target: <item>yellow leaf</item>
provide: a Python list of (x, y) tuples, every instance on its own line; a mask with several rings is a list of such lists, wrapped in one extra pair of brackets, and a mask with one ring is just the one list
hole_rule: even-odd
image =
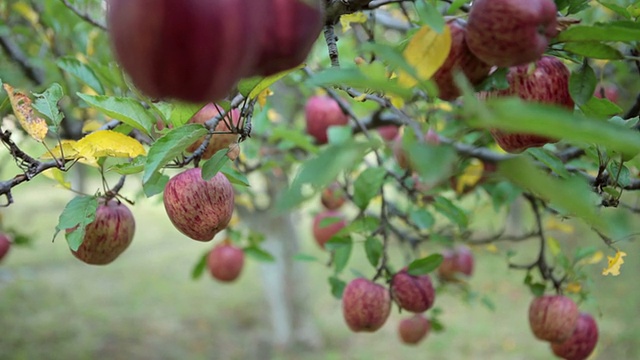
[(363, 102), (367, 99), (365, 99), (367, 94), (365, 93), (362, 94), (354, 98), (352, 98), (356, 101), (361, 102)]
[(367, 21), (367, 16), (362, 12), (351, 13), (353, 14), (342, 15), (340, 18), (340, 22), (343, 29), (343, 32), (347, 32), (351, 27), (352, 22), (353, 23), (363, 23)]
[(258, 94), (257, 101), (263, 109), (266, 103), (266, 99), (267, 97), (272, 95), (273, 93), (268, 87)]
[(550, 236), (547, 236), (546, 239), (547, 244), (550, 251), (553, 256), (557, 256), (561, 251), (561, 248), (559, 242), (554, 238)]
[(98, 36), (102, 34), (97, 28), (93, 28), (89, 33), (87, 37), (87, 41), (86, 52), (88, 56), (92, 56), (94, 53), (95, 46), (94, 48), (96, 38), (98, 38)]
[(592, 256), (588, 258), (582, 259), (576, 264), (578, 265), (593, 265), (598, 263), (603, 259), (604, 255), (602, 251), (596, 251)]
[(481, 178), (483, 174), (484, 168), (482, 161), (474, 158), (470, 162), (465, 168), (462, 173), (457, 180), (455, 190), (458, 194), (462, 194), (465, 190), (471, 188), (476, 185)]
[(38, 24), (39, 22), (39, 17), (38, 12), (33, 9), (30, 5), (26, 3), (21, 1), (13, 5), (13, 10), (21, 15), (33, 25)]
[(562, 232), (562, 233), (571, 234), (574, 232), (574, 227), (571, 225), (567, 223), (559, 221), (556, 217), (549, 217), (545, 222), (545, 228), (548, 230), (556, 230)]
[(41, 157), (43, 159), (53, 159), (54, 157), (60, 159), (64, 157), (66, 160), (72, 159), (76, 159), (78, 156), (78, 152), (76, 148), (77, 141), (73, 140), (62, 140), (57, 146), (50, 151), (44, 153)]
[(404, 50), (403, 55), (409, 65), (413, 66), (417, 73), (418, 79), (413, 78), (412, 76), (403, 71), (399, 71), (398, 78), (399, 84), (405, 87), (412, 87), (416, 85), (419, 80), (428, 80), (442, 65), (445, 61), (449, 53), (451, 45), (451, 35), (449, 27), (446, 27), (441, 35), (427, 26), (423, 26), (411, 39)]
[(104, 124), (94, 119), (92, 119), (85, 122), (84, 123), (82, 128), (82, 132), (84, 133), (88, 133), (96, 131)]
[(99, 130), (84, 137), (77, 142), (76, 147), (79, 157), (89, 158), (112, 157), (134, 158), (140, 155), (146, 155), (144, 147), (136, 140), (123, 134), (109, 130)]
[(499, 248), (494, 244), (487, 244), (485, 248), (488, 252), (496, 254), (497, 253), (499, 253)]
[(578, 293), (580, 292), (582, 288), (580, 283), (576, 282), (572, 282), (568, 284), (567, 283), (566, 290), (567, 292), (572, 293)]
[(282, 119), (279, 113), (274, 109), (269, 109), (267, 113), (267, 119), (271, 122), (276, 122)]
[(609, 275), (618, 276), (620, 273), (620, 267), (624, 262), (623, 257), (627, 255), (626, 253), (618, 250), (615, 256), (611, 257), (607, 256), (608, 260), (608, 267), (603, 270), (602, 275)]
[(44, 171), (43, 174), (45, 177), (52, 179), (56, 181), (63, 187), (67, 189), (71, 189), (71, 183), (67, 181), (64, 177), (64, 172), (59, 169), (55, 168), (51, 168)]
[(235, 196), (235, 201), (234, 201), (236, 205), (241, 206), (251, 211), (255, 210), (254, 202), (252, 200), (246, 193), (241, 193)]
[(405, 103), (404, 99), (400, 97), (390, 94), (389, 93), (389, 97), (393, 106), (394, 106), (397, 108), (403, 108)]
[(46, 123), (43, 119), (36, 116), (31, 105), (31, 101), (25, 94), (18, 91), (14, 91), (14, 88), (5, 83), (3, 86), (8, 95), (11, 104), (15, 115), (18, 119), (22, 127), (31, 137), (40, 142), (44, 140), (48, 131), (48, 127)]

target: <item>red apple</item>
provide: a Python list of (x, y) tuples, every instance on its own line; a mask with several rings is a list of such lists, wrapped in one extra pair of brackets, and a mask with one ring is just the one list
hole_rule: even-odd
[(455, 281), (460, 273), (470, 277), (473, 273), (474, 267), (474, 259), (473, 254), (469, 248), (465, 246), (459, 246), (454, 249), (448, 249), (442, 252), (443, 260), (438, 269), (438, 275), (442, 280), (449, 281)]
[[(327, 210), (317, 214), (314, 218), (312, 228), (313, 235), (316, 241), (320, 247), (324, 248), (326, 242), (330, 240), (333, 236), (346, 226), (346, 221), (341, 213), (337, 211), (333, 210)], [(328, 218), (338, 218), (339, 220), (328, 225), (322, 226), (321, 221)]]
[(471, 251), (468, 247), (464, 246), (460, 246), (456, 248), (456, 267), (457, 271), (467, 276), (471, 276), (473, 274), (474, 266), (474, 259), (473, 255)]
[(399, 324), (398, 331), (401, 341), (406, 344), (414, 345), (419, 343), (426, 337), (429, 332), (431, 328), (431, 324), (429, 320), (422, 314), (415, 314), (408, 318), (402, 319)]
[(487, 64), (502, 67), (508, 67), (526, 64), (537, 60), (542, 56), (548, 45), (550, 39), (557, 35), (556, 7), (553, 0), (474, 0), (469, 14), (466, 39), (467, 44), (472, 53)]
[(454, 80), (454, 75), (456, 71), (461, 71), (467, 78), (471, 84), (476, 85), (483, 81), (489, 74), (491, 66), (479, 60), (468, 48), (465, 41), (466, 33), (466, 23), (459, 19), (448, 20), (447, 25), (450, 29), (451, 33), (451, 46), (449, 54), (444, 63), (432, 77), (439, 89), (439, 98), (449, 101), (453, 100), (460, 96), (460, 92)]
[(0, 262), (7, 255), (11, 247), (12, 242), (11, 241), (10, 237), (6, 234), (2, 233), (0, 233)]
[(415, 276), (408, 274), (406, 267), (392, 277), (391, 288), (392, 295), (397, 304), (403, 309), (411, 312), (418, 313), (424, 312), (432, 307), (435, 299), (435, 291), (431, 279), (428, 274)]
[(261, 50), (255, 70), (258, 75), (267, 76), (298, 66), (305, 60), (324, 25), (324, 7), (320, 0), (263, 0), (269, 9), (265, 12), (265, 26), (260, 34), (261, 38), (260, 48)]
[[(115, 200), (110, 200), (105, 203), (104, 200), (100, 200), (95, 215), (94, 221), (87, 225), (82, 243), (76, 251), (70, 250), (75, 257), (88, 264), (95, 265), (105, 265), (111, 263), (122, 253), (128, 248), (132, 241), (135, 230), (135, 223), (133, 215), (126, 205)], [(73, 231), (68, 228), (68, 232)]]
[(322, 191), (321, 196), (321, 202), (326, 209), (331, 210), (335, 210), (341, 207), (345, 203), (346, 199), (342, 186), (338, 183), (334, 182)]
[(317, 145), (327, 144), (328, 140), (328, 136), (327, 132), (330, 126), (340, 126), (348, 124), (349, 120), (348, 116), (344, 113), (337, 102), (332, 98), (328, 96), (312, 96), (307, 102), (305, 108), (306, 126), (306, 130), (308, 134), (315, 138)]
[[(561, 106), (573, 111), (574, 103), (569, 92), (568, 85), (570, 73), (566, 66), (557, 58), (549, 56), (544, 56), (535, 63), (535, 69), (531, 69), (529, 65), (518, 66), (510, 68), (507, 77), (509, 89), (480, 93), (478, 98), (485, 99), (493, 97), (517, 96), (527, 101)], [(530, 147), (538, 147), (550, 143), (556, 142), (559, 140), (533, 134), (519, 133), (508, 133), (494, 128), (491, 133), (498, 145), (507, 152), (514, 153), (519, 153)]]
[(342, 300), (342, 304), (343, 316), (349, 328), (355, 332), (374, 332), (383, 326), (390, 314), (391, 306), (391, 301), (388, 289), (367, 279), (362, 278), (358, 278), (351, 281), (344, 289)]
[(208, 181), (203, 180), (200, 168), (193, 168), (184, 171), (170, 179), (164, 190), (164, 206), (170, 220), (178, 230), (192, 239), (200, 241), (211, 241), (217, 233), (226, 228), (232, 216), (234, 207), (234, 189), (223, 173), (218, 173)]
[[(227, 148), (232, 144), (237, 142), (238, 138), (238, 134), (214, 134), (211, 138), (209, 144), (202, 155), (202, 159), (209, 159), (219, 150)], [(218, 107), (212, 103), (208, 103), (193, 116), (187, 123), (197, 123), (202, 124), (216, 116), (219, 115)], [(228, 125), (232, 122), (236, 128), (241, 125), (240, 116), (240, 111), (237, 109), (231, 109), (230, 114), (226, 114), (224, 118), (219, 121), (215, 128), (215, 131), (224, 132), (232, 131)], [(186, 149), (189, 152), (195, 152), (204, 140), (204, 136)]]
[(581, 312), (577, 320), (577, 324), (570, 338), (562, 343), (552, 343), (551, 346), (553, 353), (557, 356), (567, 360), (582, 360), (587, 359), (594, 349), (598, 340), (598, 328), (595, 320), (591, 315)]
[(446, 280), (455, 280), (457, 272), (456, 257), (454, 251), (449, 249), (442, 252), (443, 260), (438, 269), (438, 275), (441, 279)]
[(207, 266), (212, 277), (222, 282), (233, 282), (240, 274), (244, 264), (244, 251), (228, 242), (224, 242), (218, 244), (212, 249), (207, 258)]
[(538, 339), (553, 342), (561, 342), (567, 340), (572, 334), (576, 326), (579, 314), (577, 306), (570, 298), (560, 295), (543, 295), (535, 298), (530, 305), (529, 310), (529, 321), (532, 332)]
[(605, 98), (614, 103), (618, 103), (619, 97), (619, 92), (617, 86), (609, 84), (605, 85), (601, 84), (598, 84), (593, 95), (598, 98)]
[(227, 96), (239, 79), (251, 73), (260, 50), (259, 44), (268, 12), (266, 1), (236, 0), (232, 1), (200, 0), (109, 0), (107, 4), (107, 25), (113, 50), (118, 61), (137, 87), (152, 98), (173, 98), (191, 102), (217, 101)]
[(377, 128), (377, 130), (381, 137), (386, 141), (391, 141), (395, 139), (399, 132), (399, 127), (395, 125), (385, 125)]

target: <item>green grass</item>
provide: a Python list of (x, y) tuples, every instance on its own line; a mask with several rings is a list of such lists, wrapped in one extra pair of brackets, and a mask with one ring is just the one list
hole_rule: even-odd
[[(310, 307), (325, 344), (321, 350), (284, 353), (269, 350), (269, 317), (263, 297), (259, 264), (251, 260), (238, 282), (229, 286), (216, 283), (206, 276), (198, 281), (190, 280), (190, 271), (197, 258), (212, 245), (189, 240), (172, 227), (157, 199), (140, 199), (132, 209), (137, 221), (136, 237), (131, 246), (118, 260), (106, 267), (95, 267), (82, 264), (71, 255), (62, 235), (52, 244), (51, 239), (58, 215), (71, 196), (67, 191), (53, 188), (44, 178), (15, 188), (15, 204), (2, 211), (5, 225), (17, 227), (33, 237), (32, 247), (14, 247), (0, 267), (0, 359), (390, 359), (551, 359), (549, 345), (535, 340), (529, 331), (526, 313), (531, 296), (522, 283), (524, 273), (508, 270), (503, 256), (490, 253), (484, 247), (474, 249), (477, 256), (476, 274), (470, 281), (470, 289), (494, 302), (496, 310), (492, 312), (478, 300), (466, 301), (457, 286), (448, 286), (437, 295), (436, 306), (441, 309), (446, 332), (432, 334), (416, 347), (403, 346), (396, 337), (396, 326), (403, 315), (394, 310), (387, 324), (375, 334), (353, 334), (344, 325), (339, 301), (330, 295), (326, 279), (331, 272), (319, 263), (309, 263)], [(582, 308), (596, 315), (601, 336), (594, 359), (630, 359), (639, 357), (640, 328), (634, 323), (639, 314), (640, 295), (635, 280), (640, 268), (636, 259), (640, 249), (637, 243), (623, 243), (629, 255), (619, 278), (599, 276), (603, 263), (592, 267), (596, 302), (582, 304)], [(563, 246), (571, 247), (580, 242), (601, 246), (596, 237), (578, 230), (575, 235), (559, 237)], [(516, 259), (524, 261), (534, 258), (537, 250), (534, 242), (508, 245), (520, 251)], [(363, 248), (358, 244), (354, 249), (353, 266), (366, 270)], [(326, 260), (326, 255), (307, 237), (302, 250)], [(308, 219), (301, 232), (307, 236)], [(124, 189), (131, 191), (133, 181)], [(348, 269), (342, 278), (349, 279)]]

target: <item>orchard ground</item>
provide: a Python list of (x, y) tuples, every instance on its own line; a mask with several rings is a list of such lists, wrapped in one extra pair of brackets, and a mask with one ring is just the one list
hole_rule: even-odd
[[(309, 263), (308, 276), (311, 290), (309, 300), (324, 343), (323, 349), (312, 351), (300, 350), (285, 354), (269, 350), (269, 314), (263, 298), (259, 263), (251, 258), (238, 281), (230, 285), (214, 282), (207, 274), (197, 281), (189, 279), (195, 261), (214, 244), (191, 241), (173, 228), (164, 211), (160, 197), (138, 199), (132, 208), (138, 226), (133, 243), (114, 263), (104, 267), (87, 265), (72, 257), (62, 234), (51, 244), (51, 238), (60, 212), (73, 194), (53, 187), (50, 180), (38, 176), (33, 185), (14, 188), (15, 205), (2, 210), (5, 224), (33, 237), (31, 247), (14, 247), (0, 266), (0, 359), (374, 359), (550, 359), (549, 344), (535, 340), (529, 329), (527, 311), (532, 296), (522, 283), (525, 273), (508, 269), (503, 255), (492, 254), (485, 246), (475, 247), (476, 269), (469, 288), (479, 296), (467, 302), (457, 286), (449, 286), (437, 295), (435, 306), (443, 311), (441, 319), (447, 330), (442, 333), (432, 333), (416, 347), (401, 345), (396, 326), (408, 313), (399, 314), (396, 307), (384, 328), (373, 334), (350, 333), (342, 318), (340, 302), (331, 296), (327, 280), (330, 270), (320, 263)], [(600, 330), (600, 339), (593, 359), (630, 359), (640, 357), (640, 328), (635, 321), (640, 314), (640, 290), (635, 286), (640, 267), (636, 254), (640, 253), (640, 242), (624, 242), (624, 249), (629, 255), (618, 278), (599, 275), (607, 259), (590, 267), (596, 303), (582, 304), (581, 309), (595, 314)], [(326, 263), (327, 255), (319, 249), (311, 237), (311, 216), (306, 216), (300, 230), (304, 253), (314, 255)], [(589, 233), (577, 227), (573, 235), (554, 233), (564, 248), (586, 241), (606, 251), (605, 247)], [(524, 263), (537, 254), (537, 240), (533, 239), (523, 243), (497, 244), (500, 249), (510, 248), (519, 252), (515, 259)], [(351, 267), (366, 269), (362, 246), (355, 246)], [(499, 217), (488, 207), (475, 222), (489, 224)], [(134, 180), (130, 179), (123, 194), (134, 194)], [(491, 311), (480, 299), (486, 296), (496, 309)], [(310, 202), (305, 211), (312, 212), (320, 200)], [(13, 175), (14, 167), (4, 167), (3, 176)], [(352, 279), (352, 273), (347, 269), (341, 278)]]

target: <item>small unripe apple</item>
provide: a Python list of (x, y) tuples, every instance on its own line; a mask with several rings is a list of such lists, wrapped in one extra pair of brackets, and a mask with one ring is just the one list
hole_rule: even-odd
[[(312, 228), (313, 235), (316, 241), (320, 247), (324, 248), (327, 241), (328, 241), (343, 228), (346, 226), (346, 221), (341, 213), (337, 211), (333, 210), (327, 210), (317, 214), (314, 218)], [(323, 227), (322, 221), (328, 218), (338, 218), (339, 220), (332, 223)]]
[(348, 124), (349, 120), (348, 116), (344, 113), (337, 102), (332, 98), (328, 96), (313, 96), (309, 98), (305, 107), (306, 129), (308, 134), (315, 138), (317, 145), (327, 144), (328, 140), (328, 136), (327, 132), (330, 126), (340, 126)]
[(383, 326), (390, 314), (391, 306), (391, 301), (388, 289), (367, 279), (362, 278), (358, 278), (351, 281), (345, 288), (343, 293), (342, 302), (343, 317), (349, 328), (355, 332), (374, 332)]
[(234, 192), (233, 187), (225, 175), (219, 172), (208, 181), (203, 180), (200, 168), (193, 168), (184, 171), (170, 179), (164, 190), (164, 206), (170, 220), (178, 230), (192, 239), (200, 241), (211, 241), (217, 233), (226, 228), (232, 216), (234, 207)]
[(232, 282), (239, 276), (243, 268), (244, 262), (244, 252), (239, 248), (227, 242), (223, 242), (218, 244), (212, 249), (207, 258), (207, 266), (212, 277), (222, 282)]
[(454, 100), (460, 96), (460, 92), (454, 80), (454, 75), (456, 71), (461, 71), (467, 78), (471, 84), (476, 85), (483, 81), (489, 74), (491, 66), (478, 59), (468, 48), (465, 40), (466, 34), (466, 24), (460, 19), (448, 20), (447, 25), (451, 32), (451, 47), (447, 58), (443, 64), (432, 77), (439, 89), (439, 93), (438, 97), (446, 101)]
[(99, 200), (99, 204), (96, 210), (94, 221), (86, 226), (83, 241), (76, 251), (71, 250), (72, 254), (80, 260), (88, 264), (95, 265), (105, 265), (111, 263), (122, 253), (128, 248), (132, 241), (135, 231), (135, 221), (133, 215), (126, 205), (115, 200), (110, 200), (105, 203), (104, 200)]
[(529, 321), (532, 332), (538, 339), (553, 342), (562, 342), (568, 339), (572, 334), (576, 326), (579, 314), (577, 306), (570, 298), (560, 295), (543, 295), (535, 298), (530, 305), (529, 310)]
[[(218, 151), (227, 148), (232, 144), (237, 142), (238, 138), (238, 134), (214, 134), (211, 139), (201, 158), (205, 160), (210, 158)], [(208, 103), (193, 116), (187, 123), (196, 123), (203, 124), (207, 121), (220, 114), (217, 106), (212, 103)], [(215, 128), (215, 131), (222, 132), (230, 132), (231, 130), (228, 125), (232, 122), (235, 127), (240, 126), (240, 111), (237, 109), (231, 109), (230, 114), (225, 114), (225, 117), (218, 122)], [(185, 149), (189, 152), (195, 152), (204, 141), (204, 136)]]
[(331, 210), (335, 210), (341, 207), (345, 203), (346, 199), (342, 186), (338, 183), (334, 182), (322, 191), (321, 196), (321, 202), (326, 209)]
[(6, 234), (2, 233), (0, 233), (0, 262), (7, 255), (11, 247), (12, 242), (11, 241), (10, 237)]
[(431, 324), (429, 320), (422, 314), (415, 314), (408, 318), (402, 319), (399, 324), (398, 331), (400, 338), (403, 343), (411, 345), (415, 345), (425, 339), (429, 332), (431, 328)]
[(567, 360), (583, 360), (587, 359), (594, 349), (597, 343), (599, 334), (597, 324), (594, 318), (590, 315), (586, 313), (580, 313), (576, 326), (570, 338), (563, 342), (559, 343), (552, 343), (551, 346), (553, 353), (557, 356)]
[(557, 35), (556, 5), (553, 0), (474, 0), (469, 14), (466, 38), (467, 44), (472, 53), (485, 63), (500, 67), (507, 67), (526, 64), (535, 61), (541, 57), (548, 46), (549, 40)]
[(403, 309), (411, 312), (418, 313), (424, 312), (432, 307), (435, 299), (435, 291), (431, 279), (428, 275), (410, 275), (405, 268), (400, 271), (393, 276), (391, 284), (392, 295), (397, 304)]
[[(570, 110), (574, 109), (574, 103), (570, 95), (568, 86), (570, 73), (568, 69), (559, 59), (549, 56), (544, 56), (535, 63), (535, 69), (531, 70), (529, 64), (510, 68), (507, 75), (509, 85), (508, 89), (479, 93), (479, 98), (483, 99), (494, 97), (517, 96), (526, 101), (560, 106)], [(509, 133), (496, 129), (492, 129), (491, 133), (498, 145), (507, 152), (514, 153), (519, 153), (531, 147), (539, 147), (549, 143), (557, 142), (558, 140), (539, 135), (522, 133)]]

